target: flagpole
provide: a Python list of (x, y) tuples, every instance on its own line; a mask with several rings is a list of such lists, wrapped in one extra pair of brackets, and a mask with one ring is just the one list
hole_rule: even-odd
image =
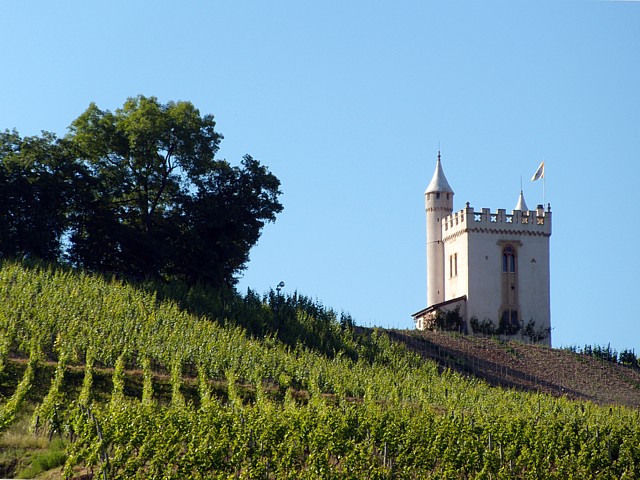
[(542, 178), (543, 182), (543, 205), (546, 200), (545, 195), (546, 177), (544, 169), (545, 165), (545, 161), (543, 160), (540, 164), (534, 175), (531, 180), (534, 181), (538, 180), (538, 179)]
[[(546, 184), (546, 173), (545, 171), (542, 180), (543, 178), (543, 209), (546, 200), (545, 196)], [(545, 166), (546, 168), (546, 163)], [(544, 163), (544, 160), (543, 161)]]

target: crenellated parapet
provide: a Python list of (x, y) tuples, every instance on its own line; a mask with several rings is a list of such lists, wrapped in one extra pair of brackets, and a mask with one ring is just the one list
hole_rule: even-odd
[(467, 232), (475, 232), (505, 234), (541, 236), (550, 236), (552, 227), (552, 213), (549, 205), (546, 211), (541, 204), (534, 210), (523, 211), (513, 210), (508, 214), (505, 208), (492, 212), (487, 208), (477, 211), (467, 203), (467, 207), (451, 214), (444, 218), (442, 222), (442, 235), (444, 241), (455, 237)]

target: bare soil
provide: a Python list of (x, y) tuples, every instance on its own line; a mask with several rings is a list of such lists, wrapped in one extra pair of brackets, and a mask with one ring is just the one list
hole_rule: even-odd
[(426, 358), (434, 360), (443, 368), (449, 368), (465, 375), (476, 376), (495, 386), (540, 392), (582, 400), (589, 400), (602, 405), (622, 405), (640, 409), (640, 370), (600, 360), (594, 357), (563, 350), (511, 341), (434, 331), (396, 330), (386, 330), (391, 339), (405, 343), (409, 349)]

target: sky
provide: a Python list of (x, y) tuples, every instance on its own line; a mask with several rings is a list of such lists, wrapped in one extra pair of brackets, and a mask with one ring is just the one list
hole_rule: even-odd
[(546, 164), (544, 199), (552, 208), (551, 267), (552, 346), (596, 344), (640, 351), (640, 315), (637, 304), (640, 263), (638, 201), (640, 170), (640, 1), (429, 1), (423, 0), (367, 1), (150, 1), (2, 2), (0, 94), (0, 129), (16, 129), (24, 136), (47, 130), (64, 137), (67, 128), (93, 101), (102, 109), (114, 111), (133, 95), (155, 96), (162, 102), (188, 100), (204, 114), (213, 113), (224, 139), (218, 156), (237, 165), (246, 153), (263, 162), (281, 181), (283, 211), (274, 223), (266, 225), (238, 287), (263, 292), (285, 281), (284, 293), (297, 291), (339, 311), (348, 311), (359, 325), (413, 329), (412, 313), (426, 307), (426, 272), (424, 191), (433, 174), (439, 148), (447, 179), (455, 192), (454, 210), (462, 209), (467, 201), (477, 209), (515, 208), (521, 183), (529, 208), (543, 202), (542, 182), (529, 181), (542, 159)]

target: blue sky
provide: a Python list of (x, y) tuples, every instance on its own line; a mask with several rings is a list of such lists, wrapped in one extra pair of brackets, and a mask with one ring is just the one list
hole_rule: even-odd
[(337, 309), (350, 312), (358, 324), (412, 328), (410, 314), (426, 306), (425, 224), (423, 193), (432, 175), (439, 145), (444, 169), (454, 191), (456, 211), (468, 201), (476, 208), (514, 208), (522, 179), (529, 207), (542, 202), (542, 183), (528, 181), (542, 159), (546, 161), (546, 199), (555, 215), (551, 243), (551, 297), (554, 346), (610, 343), (615, 349), (640, 348), (640, 315), (637, 309), (640, 224), (636, 207), (640, 164), (640, 2), (561, 1), (417, 1), (371, 2), (231, 1), (43, 2), (4, 2), (0, 34), (3, 50), (0, 78), (0, 129), (15, 128), (25, 136), (48, 130), (64, 136), (66, 127), (94, 100), (100, 108), (115, 110), (131, 95), (157, 96), (161, 101), (188, 100), (217, 119), (218, 130), (225, 136), (219, 156), (237, 164), (246, 152), (265, 163), (282, 180), (284, 210), (275, 223), (267, 226), (239, 286), (262, 292), (284, 280), (286, 291), (299, 291)]

